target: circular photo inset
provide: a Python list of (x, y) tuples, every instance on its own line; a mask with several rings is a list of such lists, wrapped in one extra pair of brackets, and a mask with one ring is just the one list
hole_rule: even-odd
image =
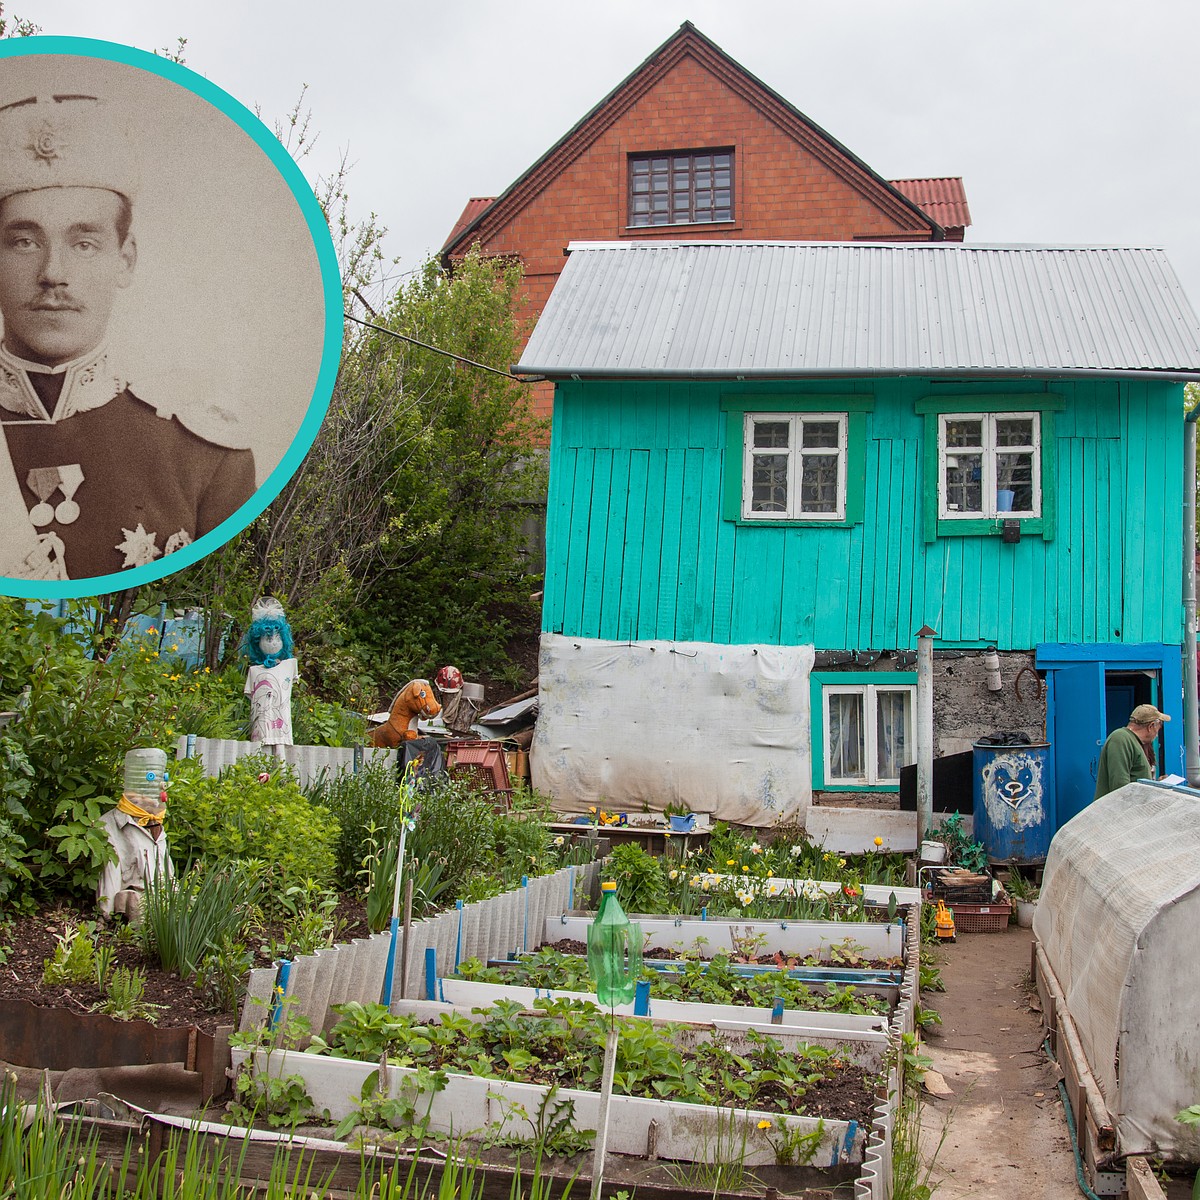
[(319, 205), (301, 172), (270, 130), (233, 98), (181, 65), (129, 47), (74, 38), (38, 37), (0, 44), (0, 594), (56, 600), (129, 588), (190, 565), (245, 527), (277, 495), (303, 459), (320, 426), (336, 377), (342, 335), (341, 292), (335, 251)]

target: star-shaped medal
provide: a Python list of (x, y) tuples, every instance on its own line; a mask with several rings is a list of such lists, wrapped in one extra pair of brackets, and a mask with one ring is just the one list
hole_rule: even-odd
[(146, 532), (140, 521), (134, 531), (121, 527), (126, 539), (114, 547), (126, 556), (121, 567), (135, 567), (150, 564), (163, 553), (156, 545), (157, 533)]

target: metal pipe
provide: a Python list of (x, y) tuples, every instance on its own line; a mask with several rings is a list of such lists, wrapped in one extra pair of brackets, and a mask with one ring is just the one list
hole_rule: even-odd
[(933, 639), (936, 635), (933, 629), (925, 625), (917, 633), (916, 753), (917, 829), (918, 853), (921, 843), (928, 838), (932, 825), (932, 790), (934, 746), (933, 709)]
[(1197, 419), (1200, 415), (1200, 407), (1187, 414), (1185, 425), (1185, 451), (1183, 508), (1184, 544), (1184, 607), (1185, 611), (1183, 655), (1185, 767), (1188, 787), (1200, 787), (1200, 711), (1198, 707), (1197, 680), (1196, 509), (1196, 467)]

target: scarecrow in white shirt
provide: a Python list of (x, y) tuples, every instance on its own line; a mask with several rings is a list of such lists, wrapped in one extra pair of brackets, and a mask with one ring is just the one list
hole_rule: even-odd
[(168, 779), (166, 752), (155, 748), (129, 750), (124, 761), (124, 788), (116, 806), (104, 815), (100, 822), (115, 852), (116, 861), (105, 865), (97, 887), (97, 904), (104, 915), (122, 914), (133, 925), (141, 922), (144, 893), (149, 880), (172, 878), (174, 870), (164, 829)]

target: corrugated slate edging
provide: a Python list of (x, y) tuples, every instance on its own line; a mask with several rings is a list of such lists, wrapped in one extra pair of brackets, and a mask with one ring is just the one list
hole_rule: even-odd
[[(355, 755), (359, 753), (361, 763), (382, 761), (394, 766), (397, 753), (394, 749), (292, 745), (285, 746), (283, 760), (293, 767), (302, 787), (322, 775), (354, 770)], [(215, 776), (244, 756), (262, 751), (263, 747), (260, 742), (228, 739), (213, 739), (182, 735), (177, 741), (176, 752), (177, 758), (200, 757), (206, 776)]]
[[(534, 878), (508, 893), (472, 904), (464, 904), (411, 924), (406, 964), (397, 948), (393, 1005), (426, 997), (426, 951), (434, 951), (437, 973), (451, 973), (463, 959), (507, 957), (540, 944), (548, 917), (567, 911), (594, 886), (601, 865), (595, 861)], [(288, 1013), (304, 1015), (315, 1032), (331, 1027), (337, 1018), (332, 1006), (352, 1001), (365, 1004), (381, 1002), (391, 934), (381, 933), (296, 958), (288, 966), (283, 996), (292, 1000)], [(252, 970), (239, 1028), (243, 1031), (263, 1025), (280, 972), (275, 967)]]
[(915, 1007), (919, 998), (920, 904), (909, 906), (907, 922), (906, 960), (900, 988), (900, 1001), (893, 1015), (889, 1033), (896, 1055), (888, 1073), (885, 1096), (875, 1106), (875, 1114), (864, 1151), (863, 1166), (855, 1185), (855, 1200), (891, 1200), (893, 1188), (892, 1167), (892, 1141), (897, 1109), (901, 1103), (903, 1083), (901, 1046), (903, 1036), (915, 1030)]

